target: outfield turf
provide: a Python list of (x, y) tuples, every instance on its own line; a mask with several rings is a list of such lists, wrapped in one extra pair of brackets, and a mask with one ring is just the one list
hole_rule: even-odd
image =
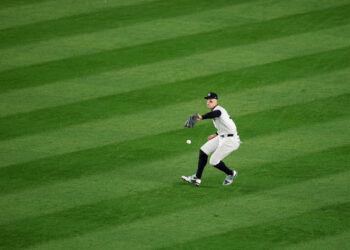
[[(350, 0), (103, 0), (1, 0), (0, 8), (0, 249), (267, 249), (304, 250), (315, 249), (350, 250)], [(210, 90), (219, 94), (219, 103), (226, 108), (235, 122), (243, 144), (224, 161), (228, 166), (238, 171), (238, 177), (231, 186), (221, 186), (225, 174), (208, 165), (204, 172), (201, 186), (197, 188), (181, 181), (180, 176), (195, 174), (199, 148), (215, 130), (211, 121), (200, 121), (194, 129), (182, 128), (190, 114), (207, 112), (204, 97)], [(191, 145), (186, 144), (187, 139), (193, 140)]]

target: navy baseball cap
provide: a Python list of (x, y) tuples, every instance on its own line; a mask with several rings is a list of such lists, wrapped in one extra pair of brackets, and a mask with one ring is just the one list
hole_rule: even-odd
[(218, 99), (218, 98), (217, 94), (213, 92), (209, 92), (206, 97), (203, 98), (208, 99)]

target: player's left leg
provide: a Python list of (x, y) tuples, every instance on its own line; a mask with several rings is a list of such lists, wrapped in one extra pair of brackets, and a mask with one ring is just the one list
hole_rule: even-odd
[(223, 172), (227, 175), (226, 178), (223, 183), (224, 185), (228, 185), (232, 183), (234, 179), (237, 175), (237, 171), (229, 169), (222, 160), (226, 157), (232, 152), (238, 149), (240, 144), (238, 141), (233, 138), (220, 138), (219, 145), (213, 154), (210, 159), (210, 164), (217, 168)]

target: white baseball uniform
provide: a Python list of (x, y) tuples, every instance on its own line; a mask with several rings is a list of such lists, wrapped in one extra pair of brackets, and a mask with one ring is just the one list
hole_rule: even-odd
[[(218, 136), (210, 140), (203, 145), (201, 149), (206, 155), (212, 154), (209, 164), (214, 166), (216, 165), (232, 152), (238, 149), (241, 143), (239, 136), (237, 132), (237, 129), (235, 124), (225, 109), (218, 105), (211, 111), (217, 111), (213, 113), (219, 114), (219, 116), (212, 118), (215, 128), (216, 126)], [(207, 119), (211, 117), (207, 118), (203, 116), (203, 119)]]

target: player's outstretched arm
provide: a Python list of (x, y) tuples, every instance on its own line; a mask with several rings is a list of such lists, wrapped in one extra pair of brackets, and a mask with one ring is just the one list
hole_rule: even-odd
[(201, 116), (201, 119), (211, 119), (216, 118), (221, 116), (221, 111), (219, 110), (215, 110), (213, 111), (212, 111)]

